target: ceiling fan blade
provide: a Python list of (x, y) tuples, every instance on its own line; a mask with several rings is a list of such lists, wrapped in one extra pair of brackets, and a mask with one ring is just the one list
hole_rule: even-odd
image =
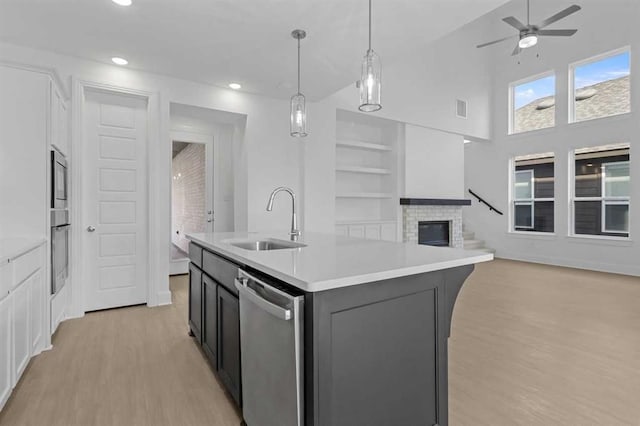
[(537, 28), (541, 29), (549, 25), (570, 15), (582, 9), (577, 5), (573, 5), (563, 10), (548, 18), (539, 24), (538, 23)]
[(517, 37), (518, 36), (509, 36), (507, 37), (492, 41), (492, 42), (485, 43), (478, 45), (477, 44), (477, 48), (480, 48), (492, 45), (503, 41)]
[(518, 44), (517, 44), (511, 56), (515, 56), (519, 54), (520, 53), (522, 49), (520, 48)]
[(570, 36), (574, 35), (577, 31), (577, 29), (559, 29), (557, 30), (554, 29), (550, 30), (540, 30), (536, 33), (540, 36)]
[(512, 26), (520, 31), (525, 30), (528, 28), (516, 18), (512, 16), (509, 17), (503, 18), (503, 21), (508, 24)]

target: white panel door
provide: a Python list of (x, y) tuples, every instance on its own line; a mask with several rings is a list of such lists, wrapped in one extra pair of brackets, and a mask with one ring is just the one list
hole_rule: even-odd
[(11, 365), (12, 343), (11, 337), (12, 297), (2, 293), (0, 296), (5, 298), (0, 300), (0, 410), (6, 402), (12, 390)]
[(84, 291), (85, 311), (104, 309), (146, 303), (147, 299), (148, 218), (147, 205), (147, 104), (146, 99), (113, 93), (87, 92), (85, 101), (82, 179), (82, 205), (84, 220), (83, 254), (85, 261), (85, 284)]

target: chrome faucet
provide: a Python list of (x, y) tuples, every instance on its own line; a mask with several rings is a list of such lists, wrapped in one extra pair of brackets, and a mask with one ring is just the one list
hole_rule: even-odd
[(292, 241), (296, 241), (301, 234), (301, 231), (297, 229), (296, 201), (296, 196), (293, 190), (287, 187), (277, 187), (271, 194), (269, 198), (266, 210), (268, 211), (272, 211), (274, 199), (277, 193), (283, 191), (288, 192), (292, 199), (292, 218), (290, 235)]

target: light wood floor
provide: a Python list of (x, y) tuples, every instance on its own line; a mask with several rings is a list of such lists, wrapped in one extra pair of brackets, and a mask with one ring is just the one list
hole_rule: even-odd
[(452, 334), (449, 341), (450, 377), (450, 425), (538, 425), (589, 426), (640, 425), (640, 278), (501, 260), (479, 265), (463, 287), (454, 310)]
[(240, 418), (197, 347), (188, 335), (187, 312), (188, 282), (185, 275), (171, 278), (173, 305), (150, 309), (142, 306), (91, 313), (82, 318), (62, 323), (54, 338), (54, 349), (34, 358), (0, 416), (0, 425), (65, 426), (194, 425), (239, 426)]
[[(596, 425), (640, 425), (640, 278), (636, 278), (499, 260), (478, 266), (463, 288), (456, 305), (449, 347), (450, 367), (450, 426), (545, 425), (581, 426)], [(184, 276), (171, 280), (174, 305), (158, 308), (135, 307), (89, 314), (84, 318), (63, 323), (55, 337), (53, 350), (34, 358), (0, 417), (0, 425), (63, 425), (67, 426), (138, 425), (187, 425), (238, 426), (240, 418), (199, 351), (187, 335), (187, 282)]]

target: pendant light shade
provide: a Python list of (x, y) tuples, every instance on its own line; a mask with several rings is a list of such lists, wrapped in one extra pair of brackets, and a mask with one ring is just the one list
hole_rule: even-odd
[(306, 32), (302, 30), (294, 30), (291, 34), (293, 38), (297, 39), (298, 47), (298, 89), (296, 94), (291, 97), (290, 112), (290, 133), (292, 137), (303, 137), (307, 136), (307, 122), (306, 103), (304, 95), (300, 91), (300, 40), (306, 38)]
[(360, 101), (359, 110), (365, 112), (373, 112), (382, 109), (381, 100), (381, 76), (382, 72), (380, 58), (373, 50), (371, 46), (371, 0), (369, 0), (369, 47), (362, 63), (361, 78), (359, 82)]

